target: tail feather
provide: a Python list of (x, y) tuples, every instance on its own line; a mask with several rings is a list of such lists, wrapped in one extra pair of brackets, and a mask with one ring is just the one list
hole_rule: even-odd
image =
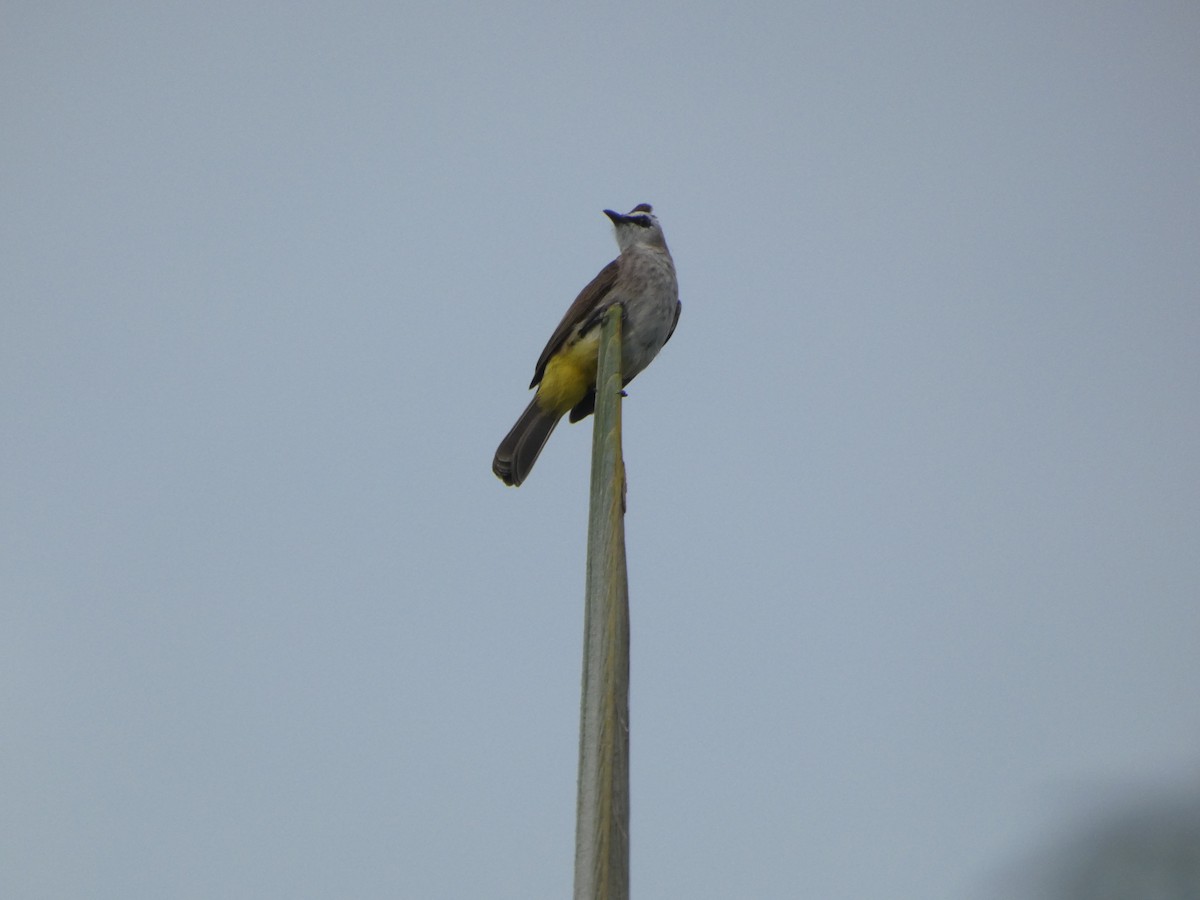
[(535, 398), (521, 415), (506, 437), (502, 440), (496, 452), (493, 463), (493, 471), (506, 485), (519, 486), (527, 477), (544, 446), (560, 419), (562, 414), (547, 411), (541, 408)]

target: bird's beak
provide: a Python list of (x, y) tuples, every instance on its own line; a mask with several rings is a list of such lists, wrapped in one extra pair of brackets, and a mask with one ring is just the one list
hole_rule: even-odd
[(605, 215), (609, 217), (615, 226), (616, 225), (622, 222), (626, 219), (625, 215), (616, 212), (612, 210), (607, 209), (603, 211)]

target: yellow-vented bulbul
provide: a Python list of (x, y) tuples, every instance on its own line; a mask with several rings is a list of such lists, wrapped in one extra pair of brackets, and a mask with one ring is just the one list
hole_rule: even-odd
[(537, 386), (535, 397), (497, 448), (492, 471), (508, 485), (517, 486), (525, 480), (553, 430), (565, 414), (574, 423), (594, 411), (600, 325), (605, 310), (616, 302), (623, 307), (622, 348), (623, 384), (627, 384), (652, 361), (673, 334), (681, 309), (674, 266), (660, 225), (649, 204), (640, 204), (627, 214), (604, 210), (613, 224), (620, 253), (580, 292), (551, 336), (536, 365), (530, 388)]

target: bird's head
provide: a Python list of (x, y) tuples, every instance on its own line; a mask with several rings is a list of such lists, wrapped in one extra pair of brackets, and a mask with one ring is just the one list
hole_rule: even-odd
[(639, 244), (645, 244), (657, 247), (666, 248), (665, 241), (661, 226), (654, 215), (650, 204), (642, 203), (625, 215), (611, 210), (603, 210), (614, 224), (616, 239), (621, 252)]

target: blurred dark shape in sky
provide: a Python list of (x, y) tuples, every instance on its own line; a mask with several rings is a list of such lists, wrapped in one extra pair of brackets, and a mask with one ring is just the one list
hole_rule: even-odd
[(1017, 878), (1021, 887), (1007, 886), (1000, 896), (1026, 898), (1030, 900), (1197, 900), (1200, 896), (1200, 793), (1177, 793), (1125, 798), (1118, 803), (1104, 803), (1078, 819), (1022, 869)]

